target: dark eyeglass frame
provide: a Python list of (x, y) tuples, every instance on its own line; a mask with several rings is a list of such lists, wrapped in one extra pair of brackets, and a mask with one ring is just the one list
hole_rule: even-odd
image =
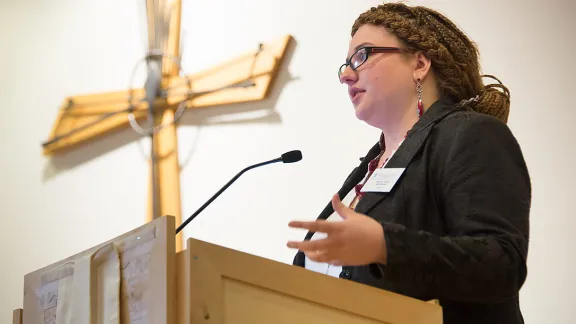
[[(345, 63), (341, 65), (338, 71), (338, 77), (340, 80), (343, 71), (348, 65), (354, 71), (367, 61), (371, 54), (382, 53), (403, 53), (410, 52), (410, 50), (406, 48), (390, 47), (366, 46), (364, 46), (359, 48), (347, 59)], [(364, 60), (359, 63), (355, 66), (352, 66), (351, 61), (360, 51), (365, 51), (366, 53)]]

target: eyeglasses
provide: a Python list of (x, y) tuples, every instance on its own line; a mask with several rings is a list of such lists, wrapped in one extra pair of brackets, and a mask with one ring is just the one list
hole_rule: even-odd
[(362, 47), (352, 54), (350, 58), (345, 61), (347, 62), (340, 66), (338, 73), (338, 78), (340, 79), (343, 72), (346, 67), (349, 66), (354, 70), (361, 66), (368, 58), (371, 54), (380, 53), (394, 53), (409, 52), (409, 50), (404, 48), (390, 47), (379, 47), (365, 46), (367, 47)]

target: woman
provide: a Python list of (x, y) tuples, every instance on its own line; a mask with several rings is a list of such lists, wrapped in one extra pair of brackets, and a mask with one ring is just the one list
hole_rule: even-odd
[[(410, 7), (403, 4), (388, 3), (371, 9), (359, 16), (352, 28), (352, 37), (346, 62), (339, 70), (339, 80), (347, 85), (357, 118), (382, 131), (382, 136), (344, 183), (342, 187), (315, 222), (292, 221), (290, 227), (309, 230), (304, 242), (289, 242), (288, 246), (299, 250), (293, 264), (311, 269), (318, 265), (329, 264), (328, 272), (336, 266), (340, 277), (424, 300), (438, 299), (443, 308), (445, 323), (523, 323), (518, 295), (527, 275), (526, 263), (529, 233), (529, 213), (531, 201), (531, 183), (521, 149), (506, 124), (509, 107), (509, 91), (500, 84), (483, 85), (476, 47), (452, 22), (438, 12), (422, 7)], [(353, 200), (349, 207), (340, 200), (347, 196)], [(324, 221), (329, 217), (338, 217), (341, 221)]]

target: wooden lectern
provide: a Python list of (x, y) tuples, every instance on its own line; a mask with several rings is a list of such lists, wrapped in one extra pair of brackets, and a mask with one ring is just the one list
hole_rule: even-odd
[(123, 235), (66, 259), (25, 275), (23, 308), (14, 311), (13, 324), (199, 324), (300, 324), (339, 323), (442, 324), (442, 310), (439, 305), (410, 298), (350, 281), (333, 277), (193, 239), (187, 240), (187, 248), (180, 252), (175, 253), (175, 218), (162, 217)]

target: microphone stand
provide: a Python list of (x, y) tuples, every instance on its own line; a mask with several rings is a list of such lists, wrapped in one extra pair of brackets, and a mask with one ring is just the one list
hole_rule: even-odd
[(277, 158), (275, 159), (255, 164), (247, 167), (242, 170), (231, 179), (197, 210), (182, 223), (176, 230), (176, 234), (177, 234), (200, 213), (215, 199), (224, 191), (243, 174), (248, 171), (255, 168), (269, 164), (275, 163), (284, 161), (281, 158)]

